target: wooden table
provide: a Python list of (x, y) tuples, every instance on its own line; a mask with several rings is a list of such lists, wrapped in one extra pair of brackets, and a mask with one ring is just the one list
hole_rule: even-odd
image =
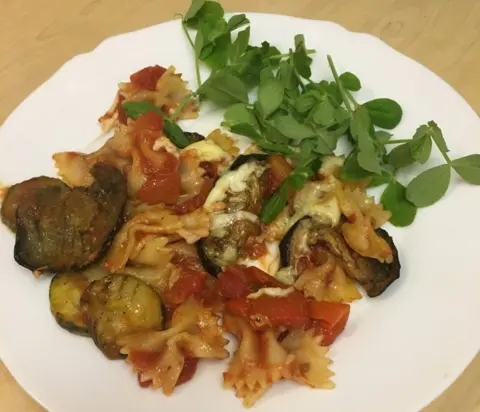
[[(379, 37), (397, 49), (427, 66), (456, 88), (475, 110), (480, 113), (480, 2), (475, 0), (248, 0), (223, 0), (223, 6), (230, 11), (247, 11), (268, 12), (335, 21), (353, 31), (367, 32)], [(2, 122), (27, 95), (50, 76), (66, 61), (75, 55), (89, 51), (104, 39), (113, 35), (137, 29), (171, 19), (174, 14), (186, 10), (189, 0), (74, 0), (1, 0), (0, 20), (0, 118)], [(425, 410), (429, 412), (480, 412), (480, 355), (444, 394)], [(22, 390), (0, 361), (0, 412), (27, 412), (44, 410)]]

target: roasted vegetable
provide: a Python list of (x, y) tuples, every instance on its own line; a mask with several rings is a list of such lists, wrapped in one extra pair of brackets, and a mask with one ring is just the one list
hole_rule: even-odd
[(193, 143), (204, 140), (205, 138), (204, 136), (198, 133), (194, 132), (188, 132), (184, 131), (185, 136), (187, 137), (190, 142), (190, 144)]
[(259, 160), (258, 155), (263, 159), (264, 155), (253, 154), (251, 155), (242, 155), (233, 163), (229, 171), (223, 174), (216, 182), (214, 187), (207, 198), (205, 204), (207, 208), (212, 205), (217, 203), (221, 203), (225, 205), (224, 212), (229, 213), (240, 211), (246, 211), (258, 215), (263, 205), (266, 179), (263, 178), (268, 166), (266, 160)]
[(202, 239), (198, 242), (198, 253), (203, 266), (211, 275), (216, 276), (227, 266), (236, 262), (240, 255), (242, 249), (250, 237), (257, 236), (261, 233), (261, 227), (258, 217), (252, 213), (240, 211), (235, 213), (227, 214), (217, 214), (212, 217), (212, 222), (211, 231), (209, 237)]
[(92, 282), (106, 276), (106, 272), (101, 266), (93, 265), (81, 272), (65, 272), (57, 274), (52, 280), (49, 291), (50, 309), (58, 324), (63, 328), (73, 333), (83, 335), (88, 335), (88, 330), (83, 313), (80, 308), (80, 300), (84, 292), (90, 284)]
[(58, 272), (82, 269), (102, 256), (122, 217), (127, 195), (126, 181), (121, 172), (114, 167), (97, 163), (90, 171), (95, 180), (91, 187), (63, 190), (61, 185), (53, 185), (36, 190), (33, 196), (29, 196), (17, 209), (16, 228), (16, 241), (14, 251), (15, 260), (21, 265), (35, 271), (49, 271)]
[(14, 185), (9, 188), (2, 203), (1, 212), (1, 218), (3, 223), (13, 231), (16, 232), (16, 214), (19, 205), (23, 203), (29, 203), (36, 194), (38, 189), (43, 189), (47, 188), (61, 192), (68, 191), (68, 186), (59, 179), (43, 176), (39, 176)]
[(98, 348), (110, 359), (119, 359), (123, 357), (120, 353), (120, 348), (117, 343), (118, 339), (129, 334), (146, 330), (162, 330), (164, 326), (164, 318), (162, 304), (160, 297), (150, 286), (136, 278), (126, 275), (108, 275), (102, 279), (92, 282), (81, 297), (81, 308), (85, 318), (88, 330)]
[(268, 160), (269, 154), (253, 153), (255, 154), (239, 155), (236, 159), (230, 166), (230, 171), (233, 171), (238, 169), (244, 164), (250, 162), (254, 162), (261, 163)]
[(377, 229), (377, 234), (386, 240), (392, 249), (393, 263), (383, 263), (375, 259), (362, 257), (348, 246), (342, 235), (329, 226), (323, 225), (310, 218), (305, 218), (296, 223), (287, 233), (280, 243), (281, 265), (297, 276), (306, 268), (321, 265), (322, 250), (327, 251), (335, 256), (342, 265), (348, 275), (362, 285), (370, 297), (378, 296), (393, 282), (400, 277), (400, 264), (397, 250), (391, 238), (384, 229)]

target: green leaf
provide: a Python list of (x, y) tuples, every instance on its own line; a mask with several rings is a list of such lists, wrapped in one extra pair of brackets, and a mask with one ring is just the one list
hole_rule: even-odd
[(412, 156), (411, 148), (409, 143), (404, 143), (393, 148), (387, 156), (387, 163), (397, 169), (403, 168), (411, 165), (416, 161)]
[(344, 164), (341, 174), (341, 178), (346, 181), (353, 180), (353, 181), (358, 180), (362, 180), (371, 177), (373, 174), (364, 169), (359, 166), (357, 158), (357, 153), (353, 150), (347, 157)]
[(339, 78), (344, 88), (355, 92), (360, 90), (361, 88), (361, 83), (357, 76), (350, 72), (346, 72), (339, 76)]
[(398, 227), (404, 227), (409, 225), (414, 221), (417, 210), (416, 206), (406, 199), (406, 188), (397, 181), (392, 180), (381, 196), (381, 203), (392, 215), (390, 219), (390, 223)]
[(274, 121), (274, 125), (279, 132), (291, 139), (299, 140), (315, 136), (315, 132), (307, 126), (298, 122), (293, 116), (289, 115), (277, 116)]
[(475, 185), (480, 185), (480, 154), (473, 154), (460, 158), (456, 159), (452, 161), (451, 165), (458, 174), (466, 181)]
[(248, 109), (247, 105), (243, 103), (236, 103), (227, 109), (224, 114), (224, 121), (221, 125), (225, 127), (230, 127), (235, 124), (239, 124), (244, 123), (249, 124), (256, 128), (258, 127), (257, 121), (255, 116), (252, 111)]
[(183, 131), (177, 124), (170, 121), (170, 120), (162, 110), (151, 103), (147, 101), (142, 101), (138, 102), (126, 102), (122, 104), (122, 106), (125, 112), (126, 116), (136, 120), (139, 116), (148, 112), (153, 111), (161, 115), (164, 119), (164, 125), (163, 130), (167, 137), (179, 148), (184, 148), (190, 144), (190, 141)]
[(204, 5), (206, 2), (206, 0), (192, 0), (191, 3), (190, 7), (184, 17), (184, 22), (186, 22), (190, 20), (196, 16), (199, 11)]
[(241, 135), (246, 136), (257, 142), (263, 139), (261, 134), (260, 133), (252, 124), (246, 123), (235, 123), (230, 126), (230, 131), (237, 134)]
[(432, 205), (443, 197), (449, 187), (451, 173), (449, 165), (444, 164), (425, 171), (423, 172), (412, 180), (407, 187), (406, 196), (409, 201), (418, 207), (426, 207)]
[(283, 182), (280, 186), (274, 193), (264, 204), (260, 213), (260, 218), (262, 222), (267, 223), (272, 223), (285, 207), (287, 203), (288, 197), (288, 182)]
[(331, 154), (335, 149), (337, 145), (337, 138), (332, 134), (325, 130), (320, 130), (316, 130), (317, 133), (316, 144), (314, 148), (315, 153), (326, 155)]
[(360, 150), (357, 155), (357, 160), (360, 167), (366, 170), (375, 174), (381, 174), (382, 172), (379, 159), (374, 149), (370, 150)]
[(388, 142), (391, 138), (393, 136), (392, 134), (382, 130), (378, 130), (374, 132), (375, 141), (376, 139), (379, 143), (384, 144)]
[(272, 67), (268, 66), (266, 67), (264, 67), (260, 72), (260, 83), (265, 82), (268, 80), (275, 79), (275, 76)]
[(385, 173), (380, 174), (382, 175), (378, 175), (372, 176), (372, 177), (367, 187), (372, 188), (373, 188), (387, 184), (392, 180), (392, 177)]
[(272, 113), (279, 108), (283, 101), (284, 93), (284, 88), (282, 84), (279, 80), (275, 79), (271, 79), (265, 81), (260, 84), (258, 92), (258, 101), (262, 112), (264, 117), (268, 117)]
[(420, 164), (424, 164), (429, 158), (431, 153), (432, 147), (432, 140), (429, 134), (425, 135), (411, 141), (410, 145), (411, 157)]
[(201, 21), (206, 22), (212, 22), (223, 18), (224, 14), (223, 7), (218, 3), (214, 1), (210, 1), (194, 0), (190, 8), (185, 16), (184, 21), (187, 25), (189, 27), (196, 29)]
[(369, 101), (363, 104), (369, 111), (372, 123), (376, 125), (385, 129), (392, 129), (396, 127), (400, 122), (402, 118), (403, 112), (401, 107), (398, 103), (391, 99), (387, 98), (380, 98)]
[(228, 22), (226, 28), (228, 32), (232, 32), (238, 29), (239, 28), (249, 24), (249, 20), (247, 19), (245, 14), (239, 14), (231, 17)]
[(445, 139), (444, 139), (442, 131), (434, 121), (430, 121), (429, 120), (428, 125), (430, 127), (431, 135), (437, 146), (442, 153), (442, 154), (446, 154), (449, 150), (446, 143)]
[(306, 113), (313, 108), (314, 105), (317, 100), (314, 95), (308, 92), (299, 96), (295, 101), (295, 109), (300, 113)]
[(341, 106), (340, 106), (336, 108), (335, 113), (335, 118), (338, 123), (342, 123), (346, 121), (350, 118), (350, 114), (349, 113), (346, 109)]
[(363, 142), (371, 141), (370, 132), (371, 121), (369, 113), (364, 106), (359, 106), (353, 113), (351, 118), (350, 125), (350, 131), (354, 140), (358, 142), (360, 146), (363, 140)]
[(294, 62), (294, 66), (299, 75), (307, 79), (311, 78), (311, 70), (310, 68), (311, 60), (306, 53), (305, 40), (304, 36), (300, 34), (296, 35), (294, 40), (295, 42), (295, 50), (293, 58)]
[(231, 47), (231, 37), (229, 33), (228, 33), (216, 39), (214, 43), (211, 43), (202, 49), (200, 58), (209, 66), (214, 70), (217, 70), (224, 67), (227, 63), (229, 55), (229, 51)]
[(230, 47), (230, 54), (229, 52), (231, 62), (234, 63), (238, 61), (241, 56), (247, 49), (250, 37), (250, 27), (247, 27), (244, 31), (239, 32), (237, 37)]
[(213, 73), (210, 77), (198, 90), (199, 95), (211, 101), (217, 105), (225, 107), (235, 103), (243, 102), (244, 103), (248, 103), (248, 92), (244, 83), (236, 76), (227, 72), (218, 71), (220, 72)]
[(298, 88), (298, 80), (290, 63), (286, 60), (279, 63), (278, 77), (281, 82), (286, 90), (290, 90)]
[(311, 113), (311, 117), (314, 122), (320, 125), (327, 127), (331, 126), (337, 122), (336, 117), (336, 110), (328, 99), (318, 103), (314, 108)]

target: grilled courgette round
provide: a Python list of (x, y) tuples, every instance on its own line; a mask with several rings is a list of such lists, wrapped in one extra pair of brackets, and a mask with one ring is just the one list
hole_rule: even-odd
[(81, 310), (80, 304), (80, 300), (84, 292), (93, 281), (100, 279), (106, 275), (105, 271), (102, 267), (95, 265), (81, 272), (66, 272), (58, 273), (52, 280), (49, 292), (50, 308), (53, 315), (59, 325), (70, 332), (76, 334), (88, 336), (88, 329), (86, 324), (84, 315)]
[(137, 332), (148, 330), (162, 330), (164, 326), (164, 318), (161, 298), (153, 289), (144, 282), (131, 276), (125, 275), (108, 275), (102, 279), (92, 282), (81, 297), (81, 307), (84, 314), (88, 330), (98, 348), (110, 359), (120, 359), (124, 357), (120, 352), (120, 347), (117, 342), (119, 338)]

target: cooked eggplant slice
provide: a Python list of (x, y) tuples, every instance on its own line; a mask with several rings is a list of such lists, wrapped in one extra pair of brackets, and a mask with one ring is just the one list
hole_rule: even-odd
[(264, 162), (268, 160), (269, 155), (265, 154), (253, 153), (254, 154), (240, 155), (238, 156), (235, 161), (231, 164), (230, 169), (232, 171), (239, 169), (243, 164), (250, 162)]
[(59, 325), (70, 332), (81, 335), (88, 335), (88, 330), (85, 319), (80, 307), (80, 300), (84, 292), (91, 283), (107, 275), (106, 271), (100, 266), (94, 265), (81, 272), (65, 272), (57, 274), (52, 280), (49, 292), (50, 308), (53, 315)]
[(64, 190), (54, 185), (36, 190), (35, 195), (31, 196), (19, 205), (16, 215), (16, 241), (14, 251), (15, 260), (21, 265), (35, 271), (50, 271), (57, 272), (81, 270), (101, 257), (121, 220), (127, 196), (126, 181), (121, 172), (114, 167), (97, 163), (90, 171), (95, 180), (91, 187)]
[(384, 238), (391, 247), (394, 259), (392, 263), (381, 263), (375, 259), (363, 257), (350, 248), (341, 234), (328, 226), (320, 224), (311, 218), (305, 218), (296, 223), (287, 233), (280, 243), (281, 263), (283, 267), (292, 269), (290, 271), (298, 276), (297, 265), (302, 257), (312, 258), (316, 251), (323, 249), (336, 256), (348, 275), (362, 285), (370, 297), (378, 296), (394, 281), (399, 278), (401, 266), (398, 257), (398, 253), (392, 239), (384, 229), (377, 229), (377, 234)]
[(198, 142), (204, 140), (205, 138), (204, 136), (198, 133), (194, 132), (190, 132), (184, 131), (185, 136), (187, 137), (190, 142), (190, 144)]
[(249, 237), (258, 236), (261, 232), (261, 226), (258, 217), (252, 213), (240, 211), (232, 214), (219, 214), (213, 215), (210, 236), (199, 241), (197, 246), (199, 257), (205, 270), (213, 276), (217, 276), (220, 271), (225, 267), (236, 262), (243, 247), (246, 243)]
[(84, 314), (88, 330), (98, 348), (110, 359), (123, 359), (118, 343), (118, 339), (126, 335), (146, 330), (162, 330), (164, 326), (164, 317), (162, 303), (159, 295), (143, 281), (128, 275), (108, 275), (102, 279), (92, 282), (81, 297), (81, 309)]
[(39, 176), (11, 186), (7, 191), (1, 207), (1, 219), (3, 223), (13, 231), (16, 232), (16, 215), (19, 204), (30, 202), (32, 197), (34, 197), (38, 190), (48, 188), (57, 190), (61, 192), (68, 191), (68, 186), (59, 179), (43, 176)]
[(221, 176), (216, 182), (214, 187), (207, 198), (205, 204), (207, 208), (216, 203), (223, 203), (225, 206), (224, 212), (228, 213), (232, 213), (240, 211), (246, 211), (255, 214), (259, 214), (262, 207), (266, 180), (262, 178), (268, 167), (267, 162), (263, 160), (259, 160), (254, 157), (259, 155), (248, 155), (246, 160), (241, 159), (241, 164)]

